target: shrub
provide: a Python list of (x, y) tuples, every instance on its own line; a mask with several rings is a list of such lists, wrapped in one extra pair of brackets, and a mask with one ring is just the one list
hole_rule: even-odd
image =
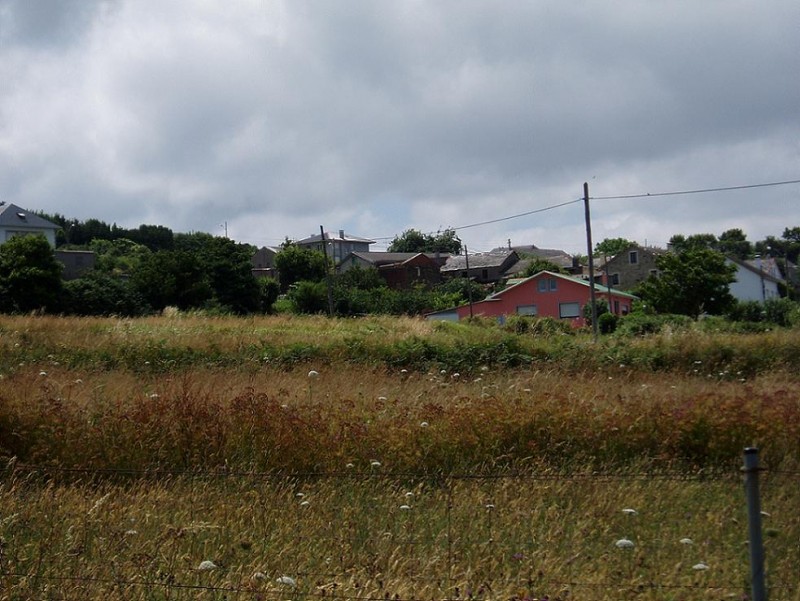
[(661, 332), (667, 325), (675, 329), (685, 329), (691, 327), (693, 320), (687, 316), (670, 314), (658, 315), (653, 315), (642, 313), (632, 313), (621, 318), (618, 323), (616, 334), (623, 336), (639, 336)]
[(327, 291), (326, 284), (322, 282), (302, 281), (293, 286), (288, 295), (296, 312), (309, 314), (322, 313), (327, 310)]

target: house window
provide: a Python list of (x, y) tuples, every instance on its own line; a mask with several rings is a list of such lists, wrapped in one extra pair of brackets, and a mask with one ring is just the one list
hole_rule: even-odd
[(482, 279), (484, 280), (488, 280), (489, 278), (487, 269), (483, 269), (482, 272)]
[(614, 300), (613, 303), (613, 313), (619, 315), (620, 313), (620, 304), (618, 300)]
[(658, 276), (658, 270), (656, 269), (651, 269), (650, 271), (649, 269), (649, 274), (652, 276)]
[(569, 302), (565, 303), (559, 303), (559, 316), (562, 318), (575, 318), (580, 316), (580, 303), (576, 302)]
[(618, 273), (613, 273), (615, 274), (611, 274), (611, 285), (619, 286), (620, 282), (620, 274)]
[(541, 292), (555, 291), (557, 288), (557, 281), (553, 278), (541, 278), (538, 282), (538, 291)]
[(530, 316), (538, 316), (538, 309), (536, 305), (518, 305), (515, 312), (519, 315)]
[(634, 250), (629, 252), (629, 263), (633, 265), (634, 264), (638, 264), (639, 262), (638, 251)]

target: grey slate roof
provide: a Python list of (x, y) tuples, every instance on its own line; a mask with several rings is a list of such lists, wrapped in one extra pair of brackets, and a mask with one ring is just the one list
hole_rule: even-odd
[[(475, 269), (483, 268), (502, 267), (510, 257), (516, 255), (515, 251), (493, 252), (487, 253), (482, 253), (469, 256), (469, 267), (471, 271)], [(466, 270), (467, 257), (464, 255), (451, 255), (441, 270), (445, 272), (450, 271), (461, 271)]]
[(0, 226), (9, 227), (17, 227), (35, 229), (48, 229), (57, 230), (61, 227), (35, 214), (21, 208), (16, 205), (8, 203), (5, 203), (0, 206)]
[[(374, 244), (374, 240), (363, 238), (346, 234), (340, 237), (340, 233), (325, 232), (325, 240), (337, 242), (350, 242)], [(315, 234), (297, 242), (298, 245), (306, 245), (321, 242), (321, 234)]]

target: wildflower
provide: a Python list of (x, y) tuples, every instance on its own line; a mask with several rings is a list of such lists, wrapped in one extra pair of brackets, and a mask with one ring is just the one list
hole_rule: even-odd
[(411, 508), (409, 505), (405, 504), (403, 505), (402, 505), (398, 508), (401, 510), (407, 511), (411, 509)]
[(420, 423), (420, 427), (425, 428), (427, 428), (429, 425), (430, 424), (426, 421), (424, 421)]
[(299, 498), (301, 498), (305, 496), (305, 494), (301, 492), (297, 492), (295, 496)]
[(485, 505), (485, 508), (490, 511), (494, 509), (495, 509), (495, 505), (491, 503), (489, 503)]
[(46, 377), (48, 375), (46, 371), (40, 371), (39, 376)]
[(405, 497), (410, 499), (414, 497), (414, 493), (409, 491), (405, 493)]
[(631, 508), (624, 508), (622, 511), (624, 514), (633, 516), (638, 515), (638, 513), (635, 509)]
[(289, 586), (293, 588), (297, 586), (296, 580), (289, 576), (283, 575), (276, 579), (276, 583)]
[(308, 507), (310, 504), (310, 502), (306, 500), (305, 500), (300, 503), (301, 508), (302, 507)]
[(214, 570), (219, 568), (213, 561), (207, 560), (203, 560), (196, 569), (199, 571), (209, 571)]
[(452, 374), (451, 378), (456, 379), (458, 379), (460, 377), (460, 373), (456, 372)]
[(160, 395), (156, 393), (153, 393), (149, 395), (150, 400), (151, 399), (158, 399)]
[(764, 517), (771, 517), (771, 514), (765, 511), (760, 511), (760, 515)]
[(709, 569), (709, 566), (704, 563), (701, 562), (696, 564), (692, 566), (692, 569), (696, 571), (704, 571)]
[(266, 574), (262, 572), (258, 571), (253, 574), (251, 578), (254, 580), (266, 580), (267, 578)]
[(408, 370), (406, 369), (401, 369), (400, 372), (402, 374), (407, 374), (408, 372)]
[(383, 396), (379, 396), (378, 399), (378, 401), (387, 401), (387, 397)]
[(681, 538), (679, 542), (684, 545), (691, 545), (693, 544), (693, 540), (689, 538)]
[(380, 467), (381, 465), (381, 463), (380, 462), (376, 460), (372, 460), (370, 463), (371, 467)]
[(134, 536), (138, 534), (137, 530), (133, 529), (129, 529), (131, 530), (127, 530), (125, 533), (126, 536)]
[(315, 370), (310, 370), (308, 373), (308, 378), (311, 379), (316, 379), (319, 375), (319, 373)]
[(354, 464), (352, 463), (347, 463), (346, 466), (347, 469), (351, 469), (354, 468)]
[(630, 548), (634, 548), (634, 544), (631, 540), (623, 538), (624, 539), (620, 539), (615, 542), (616, 547), (622, 549)]

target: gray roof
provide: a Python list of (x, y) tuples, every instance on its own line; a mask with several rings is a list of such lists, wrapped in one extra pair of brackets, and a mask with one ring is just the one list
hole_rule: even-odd
[[(329, 232), (325, 232), (325, 240), (337, 242), (354, 242), (370, 244), (375, 244), (374, 240), (359, 237), (345, 234), (342, 232), (333, 233)], [(321, 242), (321, 234), (315, 234), (297, 242), (298, 245), (306, 245)]]
[(390, 264), (401, 263), (421, 254), (433, 260), (439, 259), (443, 261), (449, 256), (446, 252), (439, 255), (434, 253), (398, 252), (365, 252), (357, 251), (350, 254), (376, 266)]
[[(506, 251), (502, 252), (498, 252), (482, 253), (469, 256), (469, 270), (483, 268), (502, 267), (511, 258), (517, 259), (519, 255), (514, 251)], [(446, 264), (442, 267), (442, 271), (457, 271), (466, 270), (467, 259), (466, 255), (453, 255), (448, 258)]]
[(57, 230), (61, 227), (35, 214), (9, 203), (5, 203), (0, 206), (0, 226), (9, 227), (18, 227), (34, 229), (48, 229)]

